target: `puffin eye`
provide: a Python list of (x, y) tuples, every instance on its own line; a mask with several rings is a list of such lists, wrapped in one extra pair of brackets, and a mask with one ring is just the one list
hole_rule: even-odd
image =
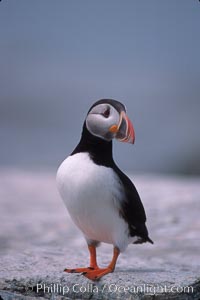
[(108, 108), (103, 112), (103, 116), (106, 118), (108, 118), (110, 114), (110, 108)]

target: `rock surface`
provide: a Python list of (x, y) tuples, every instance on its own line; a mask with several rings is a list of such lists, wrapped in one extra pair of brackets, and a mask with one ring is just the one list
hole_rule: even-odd
[[(200, 219), (199, 215), (200, 207), (200, 178), (185, 178), (149, 176), (131, 176), (140, 194), (146, 210), (149, 233), (156, 244), (130, 245), (126, 251), (120, 255), (115, 272), (104, 277), (99, 282), (93, 283), (80, 274), (66, 274), (62, 270), (66, 267), (84, 266), (88, 265), (88, 256), (87, 247), (81, 234), (72, 223), (57, 192), (55, 184), (55, 172), (34, 172), (11, 170), (0, 170), (0, 204), (1, 208), (0, 247), (0, 299), (8, 300), (13, 299), (67, 299), (184, 299), (200, 299)], [(104, 267), (112, 257), (112, 245), (102, 245), (97, 249), (99, 265)]]

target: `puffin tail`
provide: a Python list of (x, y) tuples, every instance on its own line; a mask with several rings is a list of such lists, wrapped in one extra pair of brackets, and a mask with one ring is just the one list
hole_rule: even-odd
[(148, 242), (152, 244), (154, 244), (154, 243), (148, 236), (144, 238), (141, 237), (137, 240), (134, 242), (132, 243), (135, 244), (140, 244)]
[(148, 236), (146, 241), (152, 244), (154, 244), (154, 243)]

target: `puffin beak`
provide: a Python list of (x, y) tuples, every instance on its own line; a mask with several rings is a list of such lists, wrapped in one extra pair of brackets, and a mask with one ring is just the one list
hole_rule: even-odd
[(135, 138), (135, 134), (133, 126), (130, 120), (124, 111), (123, 110), (120, 114), (120, 120), (118, 125), (114, 125), (110, 127), (109, 131), (113, 133), (115, 133), (115, 138), (120, 141), (122, 142), (126, 142), (134, 144)]

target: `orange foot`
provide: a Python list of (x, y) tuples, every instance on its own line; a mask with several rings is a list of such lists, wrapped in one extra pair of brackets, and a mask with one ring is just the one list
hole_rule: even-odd
[(109, 268), (98, 268), (93, 270), (89, 270), (85, 272), (82, 273), (83, 275), (89, 279), (94, 281), (98, 280), (105, 275), (109, 273), (113, 272), (113, 269), (108, 267)]
[(87, 272), (85, 273), (90, 272), (96, 269), (92, 267), (84, 267), (86, 268), (82, 268), (68, 269), (67, 268), (63, 270), (65, 271), (63, 272), (72, 273), (84, 273)]

